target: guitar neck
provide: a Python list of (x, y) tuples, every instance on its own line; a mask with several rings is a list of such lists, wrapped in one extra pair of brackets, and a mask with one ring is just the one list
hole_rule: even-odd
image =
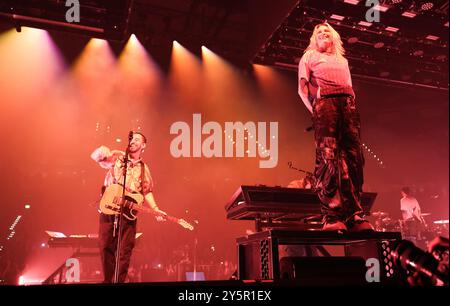
[(194, 229), (194, 227), (183, 219), (181, 219), (168, 215), (161, 215), (152, 209), (146, 207), (142, 207), (134, 204), (133, 207), (135, 209), (139, 211), (149, 213), (158, 216), (160, 216), (166, 220), (176, 223), (187, 229), (192, 230)]
[[(137, 210), (143, 212), (149, 213), (157, 216), (159, 215), (157, 212), (150, 208), (146, 207), (142, 207), (135, 204), (133, 204), (132, 208)], [(181, 219), (171, 216), (167, 215), (162, 217), (170, 221), (177, 222)]]
[(166, 215), (168, 216), (163, 217), (172, 222), (178, 223), (180, 219), (177, 218), (172, 216)]

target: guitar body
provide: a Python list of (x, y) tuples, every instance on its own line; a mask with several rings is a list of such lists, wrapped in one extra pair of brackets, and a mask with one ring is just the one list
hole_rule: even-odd
[[(139, 193), (132, 193), (125, 190), (124, 199), (122, 200), (123, 187), (118, 184), (112, 184), (105, 189), (99, 207), (101, 212), (107, 215), (115, 215), (120, 213), (120, 207), (122, 204), (122, 212), (123, 216), (130, 220), (136, 220), (138, 212), (143, 212), (158, 215), (154, 210), (143, 206), (144, 200), (145, 200), (143, 195)], [(194, 229), (193, 225), (182, 219), (177, 218), (168, 215), (164, 215), (163, 218), (170, 221), (174, 222), (191, 231)]]
[(123, 205), (123, 211), (122, 209), (123, 216), (130, 220), (134, 220), (137, 218), (137, 214), (139, 210), (138, 207), (141, 207), (144, 201), (143, 195), (139, 193), (132, 193), (125, 190), (125, 198), (122, 202), (122, 197), (123, 187), (118, 184), (112, 184), (106, 188), (101, 200), (100, 201), (100, 211), (105, 214), (112, 215), (119, 214), (120, 210), (120, 205)]

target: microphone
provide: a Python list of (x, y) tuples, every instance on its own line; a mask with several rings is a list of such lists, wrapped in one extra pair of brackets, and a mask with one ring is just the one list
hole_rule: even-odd
[(304, 129), (305, 132), (309, 132), (313, 130), (315, 128), (312, 126), (310, 126)]
[(134, 135), (133, 131), (130, 131), (128, 137), (129, 142), (131, 142), (131, 141), (133, 137), (133, 133)]

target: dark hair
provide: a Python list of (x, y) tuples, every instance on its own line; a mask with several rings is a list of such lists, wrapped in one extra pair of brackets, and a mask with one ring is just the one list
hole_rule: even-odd
[(133, 131), (133, 134), (137, 134), (141, 135), (144, 141), (144, 143), (147, 143), (147, 138), (146, 137), (142, 132), (138, 131)]
[(411, 193), (411, 191), (409, 187), (407, 186), (404, 187), (403, 188), (402, 186), (401, 191), (408, 195), (412, 194)]

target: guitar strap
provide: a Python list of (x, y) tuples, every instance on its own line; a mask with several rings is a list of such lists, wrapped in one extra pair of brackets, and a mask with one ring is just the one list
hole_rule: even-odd
[(141, 180), (140, 192), (143, 196), (144, 194), (144, 188), (145, 172), (145, 165), (142, 160), (140, 161), (141, 167), (141, 176), (140, 180)]

